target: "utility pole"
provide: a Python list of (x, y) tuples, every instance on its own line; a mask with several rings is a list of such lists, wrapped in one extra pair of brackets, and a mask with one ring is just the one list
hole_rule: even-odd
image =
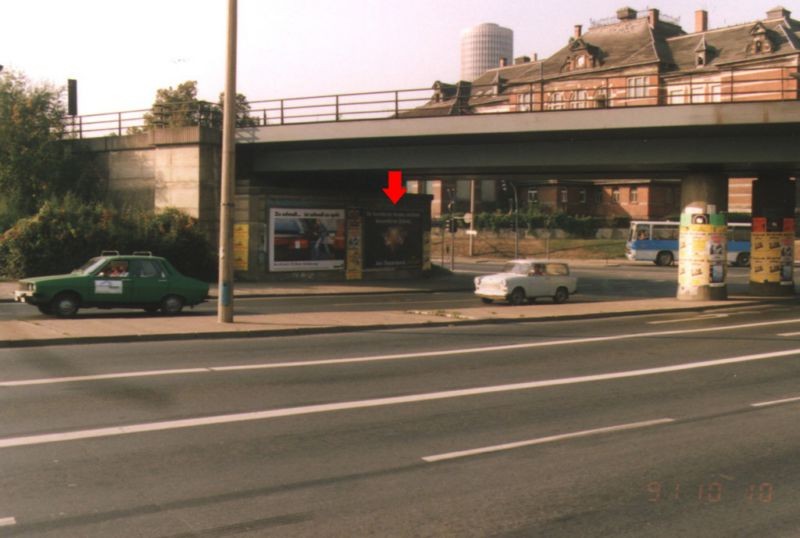
[(233, 323), (233, 258), (232, 254), (233, 186), (235, 179), (235, 130), (236, 108), (236, 70), (237, 48), (237, 0), (228, 0), (227, 52), (226, 65), (226, 79), (224, 101), (222, 154), (219, 253), (218, 307), (218, 323)]

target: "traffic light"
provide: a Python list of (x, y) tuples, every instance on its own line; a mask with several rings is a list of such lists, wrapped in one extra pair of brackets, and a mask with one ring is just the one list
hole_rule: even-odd
[(447, 221), (448, 230), (451, 234), (456, 232), (458, 227), (458, 223), (457, 219), (453, 218)]

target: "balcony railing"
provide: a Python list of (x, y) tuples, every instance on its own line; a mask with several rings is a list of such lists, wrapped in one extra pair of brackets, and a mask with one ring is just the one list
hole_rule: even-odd
[[(757, 69), (701, 70), (690, 73), (651, 74), (600, 77), (575, 71), (541, 81), (497, 85), (448, 86), (444, 96), (439, 89), (423, 88), (327, 95), (253, 101), (247, 119), (240, 120), (240, 125), (263, 127), (297, 124), (367, 120), (416, 118), (430, 116), (511, 113), (536, 113), (586, 109), (755, 102), (760, 101), (786, 101), (798, 99), (798, 67), (765, 67)], [(81, 138), (122, 135), (160, 127), (194, 125), (217, 127), (221, 126), (221, 113), (215, 105), (202, 101), (158, 106), (154, 108), (77, 116), (67, 118), (66, 137)]]

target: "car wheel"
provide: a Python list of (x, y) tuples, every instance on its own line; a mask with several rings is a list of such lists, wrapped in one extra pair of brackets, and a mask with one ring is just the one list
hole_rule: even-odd
[(481, 298), (481, 301), (485, 304), (492, 304), (493, 302), (493, 300), (489, 298)]
[(509, 297), (510, 304), (516, 306), (521, 305), (526, 302), (526, 296), (525, 291), (519, 287), (514, 289)]
[(151, 314), (156, 312), (161, 308), (160, 305), (149, 305), (145, 307), (144, 306), (144, 311)]
[(175, 315), (180, 313), (183, 307), (184, 303), (183, 299), (181, 297), (174, 295), (169, 295), (162, 300), (161, 306), (161, 310), (164, 314), (171, 315)]
[(52, 315), (52, 308), (50, 303), (45, 304), (37, 305), (38, 310), (43, 314), (46, 315)]
[(656, 265), (661, 266), (667, 266), (672, 265), (674, 261), (674, 257), (672, 252), (666, 251), (662, 251), (657, 254), (655, 261)]
[(566, 287), (559, 287), (556, 291), (553, 297), (554, 303), (559, 304), (565, 302), (569, 297), (569, 293)]
[(736, 265), (740, 267), (748, 267), (750, 264), (750, 254), (746, 252), (742, 252), (737, 256), (736, 261)]
[(51, 304), (51, 310), (57, 317), (73, 317), (79, 309), (80, 303), (78, 296), (73, 293), (62, 293), (55, 297), (55, 298)]

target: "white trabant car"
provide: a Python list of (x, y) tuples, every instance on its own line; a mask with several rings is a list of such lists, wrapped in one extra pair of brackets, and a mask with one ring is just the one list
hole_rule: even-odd
[(570, 294), (577, 292), (577, 278), (570, 275), (569, 267), (567, 263), (545, 260), (534, 260), (520, 259), (508, 262), (500, 273), (476, 277), (474, 281), (475, 285), (475, 294), (482, 299), (484, 303), (507, 300), (511, 305), (520, 305), (528, 302), (533, 303), (536, 298), (545, 297), (551, 298), (556, 303), (562, 303), (568, 299)]

